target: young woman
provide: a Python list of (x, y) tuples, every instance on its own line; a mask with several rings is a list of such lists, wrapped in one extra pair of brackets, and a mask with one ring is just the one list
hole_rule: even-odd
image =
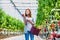
[(31, 16), (31, 10), (30, 9), (26, 9), (25, 12), (26, 13), (21, 15), (24, 17), (25, 28), (24, 26), (25, 39), (25, 40), (29, 40), (29, 36), (30, 36), (30, 39), (33, 40), (34, 40), (34, 35), (30, 33), (30, 31), (33, 25), (34, 25), (33, 20), (33, 18)]

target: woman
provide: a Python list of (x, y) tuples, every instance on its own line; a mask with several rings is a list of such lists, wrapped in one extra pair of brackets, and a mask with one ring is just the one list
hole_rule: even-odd
[(33, 40), (34, 40), (34, 35), (30, 33), (30, 31), (32, 27), (34, 24), (32, 20), (34, 19), (31, 17), (31, 10), (30, 9), (26, 9), (25, 12), (26, 13), (21, 15), (24, 17), (25, 28), (24, 26), (25, 39), (25, 40), (29, 40), (29, 36), (30, 36), (30, 39)]

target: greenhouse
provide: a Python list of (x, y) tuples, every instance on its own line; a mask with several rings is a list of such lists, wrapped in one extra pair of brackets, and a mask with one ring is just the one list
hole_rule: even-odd
[(60, 40), (60, 0), (0, 0), (0, 40)]

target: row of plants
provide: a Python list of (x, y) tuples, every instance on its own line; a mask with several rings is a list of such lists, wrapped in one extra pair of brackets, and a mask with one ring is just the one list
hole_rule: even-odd
[(23, 31), (24, 29), (24, 24), (21, 20), (17, 20), (17, 19), (12, 17), (8, 15), (0, 8), (0, 29), (5, 29), (13, 31), (19, 31), (17, 30)]
[[(60, 7), (60, 0), (38, 0), (38, 12), (36, 21), (36, 25), (39, 25), (43, 24), (44, 26), (45, 22), (45, 18), (46, 19), (50, 20), (50, 17), (51, 13), (50, 13), (53, 8), (55, 8), (59, 9)], [(60, 19), (60, 17), (59, 12), (55, 11), (57, 12), (53, 12), (57, 14), (53, 15), (57, 18), (55, 19)]]

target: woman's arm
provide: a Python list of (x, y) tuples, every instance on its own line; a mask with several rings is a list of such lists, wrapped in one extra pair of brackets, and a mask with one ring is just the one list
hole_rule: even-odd
[(27, 24), (26, 20), (26, 16), (23, 14), (21, 15), (24, 17), (24, 21), (25, 25)]
[(30, 20), (26, 20), (33, 25), (35, 24)]
[(26, 19), (24, 16), (24, 20), (25, 26), (27, 24)]

